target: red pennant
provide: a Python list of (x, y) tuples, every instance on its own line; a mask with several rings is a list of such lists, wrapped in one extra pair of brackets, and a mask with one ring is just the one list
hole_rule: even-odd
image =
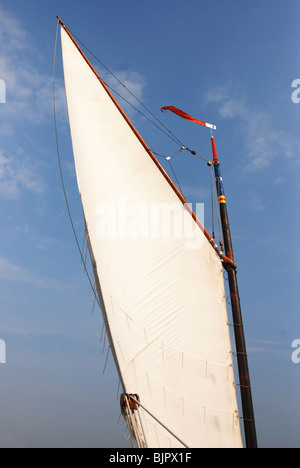
[(161, 108), (161, 111), (164, 112), (167, 110), (169, 110), (174, 113), (185, 119), (201, 125), (204, 126), (214, 129), (216, 129), (216, 126), (212, 125), (200, 120), (198, 120), (192, 117), (183, 111), (173, 106), (166, 106)]

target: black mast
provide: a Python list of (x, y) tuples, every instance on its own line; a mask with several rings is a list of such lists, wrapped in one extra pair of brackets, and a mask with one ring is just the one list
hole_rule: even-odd
[(234, 259), (232, 243), (229, 223), (223, 182), (220, 171), (220, 163), (217, 154), (214, 138), (212, 135), (211, 139), (213, 155), (213, 161), (218, 197), (224, 244), (226, 255), (233, 263), (227, 262), (224, 266), (228, 274), (228, 278), (231, 302), (237, 357), (243, 415), (246, 444), (246, 448), (257, 448), (257, 441), (253, 405), (247, 355), (239, 293), (238, 288), (236, 267), (234, 263)]

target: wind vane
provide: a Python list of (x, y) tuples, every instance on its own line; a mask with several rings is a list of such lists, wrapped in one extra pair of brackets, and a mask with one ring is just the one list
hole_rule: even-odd
[(217, 127), (216, 126), (200, 120), (194, 118), (189, 115), (183, 111), (173, 106), (166, 106), (161, 108), (161, 111), (164, 112), (167, 110), (169, 110), (174, 113), (185, 119), (209, 128), (216, 130)]

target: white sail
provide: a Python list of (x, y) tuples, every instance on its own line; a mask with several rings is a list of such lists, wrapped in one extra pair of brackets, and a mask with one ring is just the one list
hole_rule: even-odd
[[(112, 351), (125, 392), (139, 395), (141, 404), (155, 417), (140, 409), (144, 438), (148, 448), (183, 447), (171, 433), (175, 433), (188, 447), (242, 447), (235, 387), (222, 267), (221, 261), (197, 224), (186, 210), (178, 195), (114, 103), (110, 96), (69, 36), (62, 27), (62, 50), (67, 100), (76, 171), (95, 268), (95, 275)], [(189, 235), (165, 231), (159, 210), (170, 217), (170, 225), (177, 216), (189, 224)]]

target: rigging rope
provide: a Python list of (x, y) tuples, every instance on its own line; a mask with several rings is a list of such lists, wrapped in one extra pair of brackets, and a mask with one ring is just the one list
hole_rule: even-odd
[(140, 111), (109, 85), (105, 83), (110, 89), (120, 97), (128, 104), (159, 129), (180, 146), (183, 146), (183, 144), (178, 137), (171, 132), (157, 117), (130, 89), (128, 89), (124, 83), (120, 81), (118, 77), (90, 50), (69, 28), (70, 32), (74, 37), (97, 62), (128, 92), (147, 112), (162, 126), (165, 130), (164, 130)]
[(184, 442), (175, 434), (166, 426), (154, 415), (132, 395), (130, 395), (130, 398), (140, 407), (147, 413), (161, 426), (168, 432), (178, 441), (184, 446), (184, 447), (189, 448), (187, 444)]
[(62, 170), (58, 138), (57, 120), (56, 113), (56, 106), (55, 83), (56, 56), (58, 36), (59, 25), (58, 23), (56, 34), (54, 54), (53, 73), (53, 101), (54, 121), (55, 133), (57, 154), (60, 176), (64, 197), (66, 206), (72, 229), (76, 243), (82, 262), (84, 266), (84, 270), (87, 276), (91, 289), (98, 304), (100, 309), (101, 308), (98, 296), (93, 284), (86, 265), (83, 252), (80, 247), (78, 237), (75, 228), (69, 204), (66, 191)]
[(171, 163), (171, 162), (169, 158), (168, 162), (173, 174), (176, 181), (179, 189), (184, 198), (185, 198), (184, 194), (179, 181), (176, 174), (174, 169)]

